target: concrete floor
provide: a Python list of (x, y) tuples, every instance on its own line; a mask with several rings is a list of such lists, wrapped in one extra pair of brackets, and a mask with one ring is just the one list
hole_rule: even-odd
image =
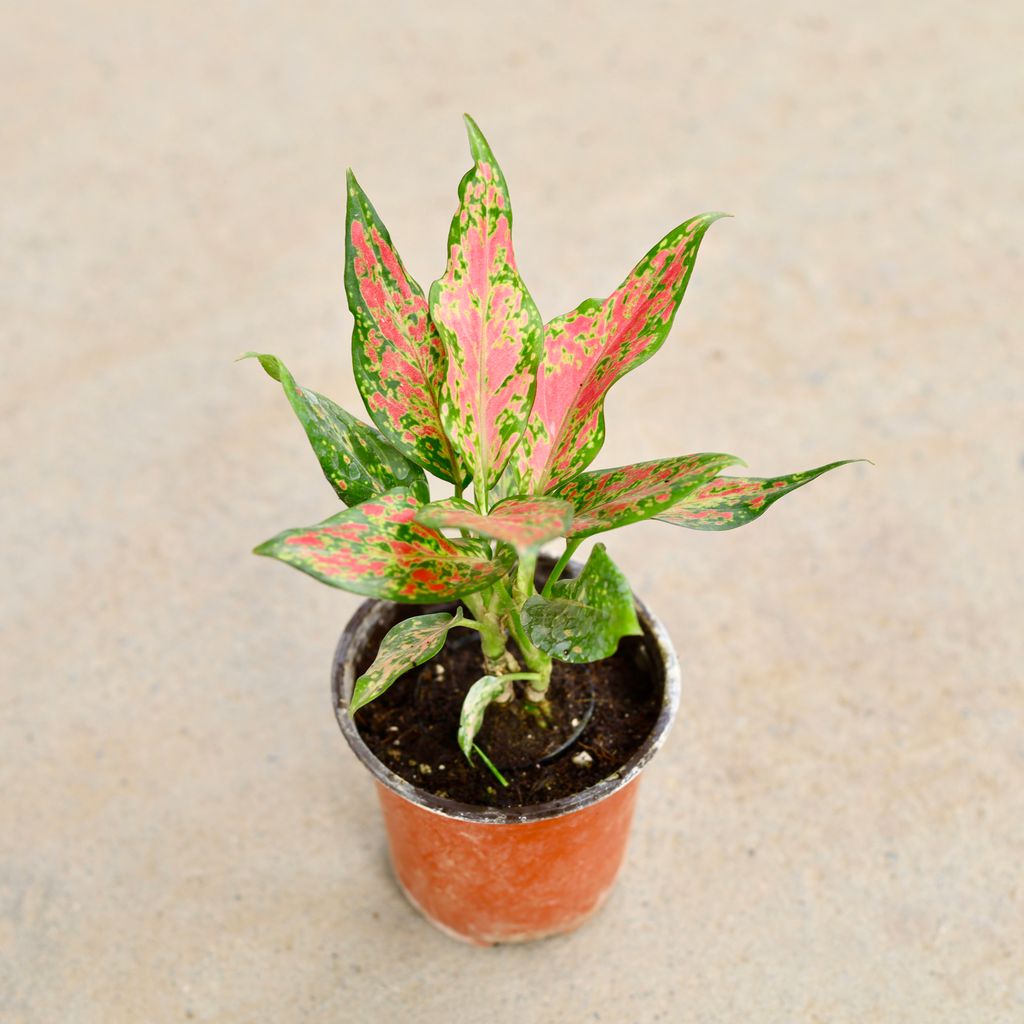
[[(457, 4), (5, 4), (0, 41), (7, 86), (0, 179), (4, 588), (0, 736), (0, 1018), (7, 1024), (349, 1021), (1007, 1022), (1024, 1020), (1024, 726), (1021, 563), (1024, 556), (1020, 308), (1024, 215), (1019, 4), (868, 3), (854, 5), (508, 4)], [(684, 669), (683, 717), (646, 778), (628, 865), (608, 907), (578, 935), (524, 948), (468, 949), (439, 936), (404, 904), (389, 875), (371, 786), (341, 740), (327, 702), (330, 652), (357, 600), (248, 554), (253, 543), (336, 509), (280, 393), (255, 365), (231, 362), (247, 348), (277, 352), (299, 377), (358, 413), (342, 284), (343, 172), (352, 164), (421, 283), (440, 274), (457, 181), (468, 165), (461, 111), (476, 115), (512, 183), (521, 271), (547, 317), (608, 290), (667, 228), (706, 208), (737, 215), (711, 229), (673, 336), (656, 359), (613, 389), (602, 466), (697, 450), (737, 451), (757, 474), (786, 472), (853, 455), (875, 460), (819, 480), (743, 531), (709, 536), (649, 523), (609, 537), (610, 551), (673, 632)]]

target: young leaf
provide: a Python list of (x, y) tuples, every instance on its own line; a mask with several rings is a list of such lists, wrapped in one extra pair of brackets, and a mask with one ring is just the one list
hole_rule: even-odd
[(556, 498), (541, 496), (534, 497), (518, 496), (499, 501), (486, 516), (471, 506), (462, 507), (452, 502), (444, 501), (426, 506), (417, 513), (418, 521), (435, 528), (461, 528), (511, 545), (520, 553), (534, 550), (547, 541), (566, 534), (572, 521), (572, 506), (567, 502)]
[(461, 482), (465, 476), (440, 422), (439, 397), (445, 373), (446, 355), (436, 328), (430, 319), (423, 290), (407, 272), (382, 221), (350, 170), (347, 187), (345, 283), (349, 307), (354, 317), (353, 344), (353, 371), (364, 402), (375, 423), (410, 459), (444, 480)]
[(440, 651), (450, 629), (458, 625), (462, 618), (462, 609), (458, 608), (453, 616), (447, 613), (426, 614), (403, 620), (390, 629), (381, 642), (374, 662), (355, 682), (349, 708), (350, 715), (383, 694), (396, 679), (411, 668), (427, 661)]
[(502, 693), (506, 684), (503, 677), (491, 675), (484, 675), (471, 686), (464, 699), (461, 711), (458, 738), (459, 745), (467, 759), (472, 761), (472, 751), (474, 739), (482, 725), (485, 712), (494, 699)]
[(724, 467), (742, 461), (731, 455), (715, 453), (702, 453), (657, 460), (613, 469), (583, 473), (555, 489), (554, 494), (571, 502), (574, 507), (573, 521), (568, 537), (579, 539), (658, 515), (713, 477)]
[(641, 635), (633, 597), (628, 581), (609, 557), (603, 544), (596, 544), (579, 578), (559, 581), (553, 585), (551, 600), (535, 595), (526, 601), (522, 611), (522, 623), (531, 642), (550, 656), (570, 663), (587, 663), (610, 657), (615, 651), (621, 636)]
[(356, 419), (328, 398), (298, 385), (284, 364), (273, 355), (250, 352), (240, 358), (256, 358), (271, 377), (280, 383), (315, 452), (325, 476), (341, 500), (348, 506), (353, 506), (394, 487), (407, 487), (420, 500), (429, 502), (429, 488), (423, 471), (389, 443), (373, 428)]
[(284, 531), (253, 550), (258, 554), (276, 558), (328, 584), (362, 595), (409, 603), (440, 600), (469, 594), (496, 582), (509, 571), (515, 558), (504, 548), (491, 560), (481, 542), (450, 540), (414, 520), (420, 502), (406, 489), (395, 489), (336, 515), (314, 526)]
[(684, 222), (659, 241), (639, 262), (622, 284), (606, 300), (587, 299), (571, 312), (553, 320), (545, 326), (543, 356), (538, 373), (537, 391), (531, 416), (514, 459), (519, 491), (539, 494), (585, 470), (599, 451), (604, 441), (603, 399), (614, 382), (652, 356), (665, 340), (685, 292), (702, 238), (710, 224), (727, 214), (708, 213)]
[(755, 520), (780, 498), (835, 468), (862, 460), (842, 460), (810, 470), (773, 478), (716, 477), (656, 516), (661, 521), (692, 529), (721, 531), (737, 528)]
[(512, 212), (505, 179), (487, 143), (474, 122), (466, 117), (474, 166), (463, 178), (459, 187), (460, 204), (449, 230), (447, 271), (430, 289), (430, 312), (445, 344), (448, 357), (447, 375), (441, 403), (442, 422), (481, 491), (497, 481), (519, 439), (534, 400), (537, 369), (544, 337), (540, 315), (518, 272), (511, 240)]

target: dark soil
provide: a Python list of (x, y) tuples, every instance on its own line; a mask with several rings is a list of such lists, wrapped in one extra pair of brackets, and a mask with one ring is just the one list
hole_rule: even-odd
[[(510, 784), (504, 788), (477, 756), (470, 765), (456, 743), (460, 712), (466, 690), (485, 672), (477, 632), (456, 628), (437, 657), (403, 675), (387, 692), (355, 714), (356, 725), (369, 748), (390, 769), (420, 789), (464, 803), (502, 807), (529, 805), (569, 796), (599, 782), (624, 765), (651, 732), (659, 713), (661, 693), (643, 637), (623, 638), (614, 657), (587, 666), (554, 662), (547, 708), (529, 707), (522, 700), (489, 707), (477, 741)], [(356, 671), (362, 673), (376, 653), (370, 649)], [(401, 616), (423, 613), (423, 608), (406, 607)], [(535, 760), (522, 764), (524, 747)]]

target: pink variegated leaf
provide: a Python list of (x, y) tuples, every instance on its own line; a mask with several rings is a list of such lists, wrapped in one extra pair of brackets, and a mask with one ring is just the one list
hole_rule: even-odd
[(659, 520), (675, 525), (697, 530), (720, 531), (734, 529), (757, 519), (773, 504), (783, 496), (801, 487), (827, 472), (838, 467), (862, 460), (842, 460), (810, 470), (772, 478), (715, 477), (656, 516)]
[(462, 609), (458, 608), (453, 616), (445, 612), (415, 616), (403, 620), (390, 629), (381, 642), (374, 662), (355, 682), (348, 710), (353, 716), (356, 711), (381, 695), (403, 674), (411, 668), (424, 663), (438, 653), (444, 644), (449, 630), (459, 624), (463, 617)]
[(312, 526), (284, 531), (254, 549), (256, 554), (274, 557), (330, 585), (359, 594), (400, 602), (415, 603), (452, 598), (476, 591), (494, 583), (508, 573), (515, 558), (504, 548), (492, 559), (481, 541), (449, 539), (415, 520), (420, 504), (412, 493), (398, 487)]
[(417, 520), (436, 529), (449, 528), (465, 529), (476, 534), (509, 544), (521, 553), (534, 550), (544, 543), (567, 533), (572, 521), (572, 506), (566, 501), (548, 496), (515, 496), (499, 502), (485, 515), (470, 506), (460, 506), (448, 500), (426, 506), (417, 513)]
[(439, 401), (446, 363), (444, 347), (430, 316), (422, 289), (407, 272), (380, 217), (349, 170), (347, 192), (345, 283), (349, 306), (355, 321), (353, 333), (353, 371), (363, 400), (377, 427), (411, 460), (444, 480), (461, 482), (466, 476), (441, 425)]
[(702, 453), (657, 460), (613, 469), (583, 473), (555, 488), (554, 495), (570, 501), (574, 507), (573, 520), (568, 536), (576, 540), (658, 515), (711, 479), (724, 467), (743, 462), (735, 456), (717, 453)]
[(544, 351), (538, 373), (537, 389), (531, 416), (511, 469), (518, 479), (508, 486), (526, 493), (542, 493), (582, 471), (595, 458), (604, 441), (603, 405), (607, 392), (617, 380), (652, 356), (665, 340), (685, 292), (702, 238), (711, 223), (727, 214), (707, 213), (684, 222), (659, 241), (639, 262), (622, 284), (606, 300), (587, 299), (571, 312), (553, 320), (545, 326)]
[(449, 362), (441, 404), (441, 417), (445, 429), (474, 478), (476, 489), (483, 491), (497, 481), (521, 435), (533, 404), (537, 370), (544, 335), (540, 315), (518, 272), (511, 239), (512, 213), (505, 179), (487, 143), (474, 122), (466, 116), (474, 165), (458, 186), (460, 204), (449, 230), (447, 271), (430, 289), (430, 312), (444, 342)]

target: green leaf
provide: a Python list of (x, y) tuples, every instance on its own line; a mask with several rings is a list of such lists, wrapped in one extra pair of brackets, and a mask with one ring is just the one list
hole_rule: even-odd
[(472, 761), (472, 750), (475, 737), (481, 728), (487, 707), (503, 692), (506, 684), (505, 677), (486, 675), (479, 679), (471, 686), (464, 699), (461, 711), (458, 738), (459, 745), (467, 759)]
[(568, 502), (550, 497), (515, 496), (498, 502), (486, 516), (464, 501), (457, 504), (449, 499), (426, 506), (417, 514), (418, 521), (437, 529), (448, 528), (464, 529), (512, 545), (520, 554), (535, 550), (542, 544), (566, 533), (572, 521), (572, 507)]
[(543, 356), (538, 372), (536, 395), (530, 419), (510, 467), (518, 480), (510, 485), (511, 492), (544, 493), (560, 482), (570, 479), (591, 463), (604, 443), (604, 404), (607, 392), (619, 378), (649, 359), (661, 346), (670, 330), (689, 281), (700, 245), (709, 225), (727, 214), (707, 213), (683, 222), (655, 244), (607, 299), (587, 299), (574, 310), (549, 322), (545, 327)]
[(864, 460), (842, 460), (807, 471), (771, 478), (716, 477), (657, 515), (658, 520), (696, 530), (720, 531), (734, 529), (757, 519), (780, 498), (835, 468)]
[(522, 611), (522, 623), (529, 639), (541, 650), (559, 660), (572, 663), (587, 663), (610, 657), (615, 651), (622, 636), (642, 635), (631, 589), (625, 577), (609, 557), (603, 544), (596, 544), (579, 578), (559, 581), (553, 585), (550, 600), (538, 595), (527, 599)]
[(384, 439), (378, 431), (352, 416), (328, 398), (298, 385), (284, 364), (274, 355), (249, 352), (240, 358), (256, 358), (271, 377), (280, 382), (291, 406), (304, 429), (325, 476), (339, 497), (346, 505), (353, 506), (394, 487), (408, 487), (421, 501), (429, 501), (429, 489), (424, 472)]
[(407, 603), (418, 603), (460, 597), (493, 584), (508, 573), (515, 561), (509, 549), (500, 549), (492, 560), (480, 541), (451, 540), (414, 520), (421, 503), (407, 490), (398, 488), (344, 511), (314, 526), (284, 531), (254, 549), (256, 554), (274, 557), (330, 585), (359, 594)]
[(584, 473), (555, 488), (554, 495), (570, 501), (574, 507), (573, 522), (568, 536), (576, 540), (658, 515), (712, 478), (724, 467), (743, 461), (731, 455), (716, 453), (702, 453), (658, 460), (612, 469)]
[(474, 122), (466, 116), (474, 165), (459, 184), (459, 205), (449, 231), (446, 273), (431, 286), (429, 311), (447, 350), (448, 368), (440, 406), (443, 427), (472, 473), (479, 494), (497, 481), (521, 435), (534, 401), (537, 369), (543, 342), (543, 325), (535, 305), (518, 272), (511, 239), (512, 213), (506, 181), (487, 143)]
[(349, 307), (355, 319), (352, 344), (354, 376), (369, 414), (384, 434), (413, 461), (446, 481), (464, 481), (465, 475), (441, 423), (439, 405), (447, 358), (438, 331), (430, 319), (427, 302), (420, 286), (407, 272), (380, 217), (350, 170), (347, 185), (345, 284)]
[(403, 620), (390, 629), (381, 642), (374, 662), (355, 682), (349, 708), (350, 715), (383, 694), (396, 679), (411, 668), (422, 664), (437, 654), (445, 643), (449, 630), (459, 624), (463, 617), (462, 609), (458, 608), (455, 614), (441, 613), (422, 615)]

